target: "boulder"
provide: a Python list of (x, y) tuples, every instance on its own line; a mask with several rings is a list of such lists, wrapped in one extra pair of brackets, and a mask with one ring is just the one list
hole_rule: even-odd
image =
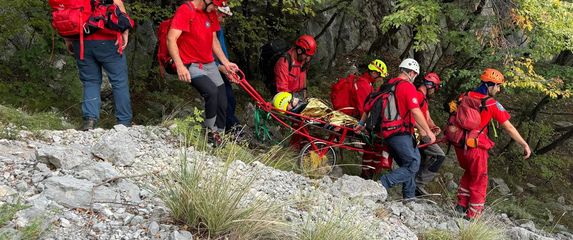
[(514, 227), (509, 230), (508, 229), (507, 235), (511, 238), (509, 239), (520, 240), (549, 240), (554, 238), (550, 238), (542, 236), (524, 228), (518, 227)]
[(0, 185), (0, 199), (10, 196), (17, 193), (17, 191), (10, 187), (5, 185)]
[(170, 240), (192, 240), (193, 238), (193, 234), (187, 231), (174, 231), (170, 236)]
[(119, 196), (116, 192), (109, 188), (104, 186), (99, 186), (94, 189), (94, 184), (89, 181), (75, 178), (71, 176), (55, 177), (51, 177), (45, 180), (45, 188), (44, 193), (48, 199), (50, 199), (68, 208), (89, 208), (93, 202), (100, 202), (98, 201), (109, 202), (119, 200)]
[(37, 150), (37, 157), (39, 161), (43, 163), (47, 163), (51, 164), (57, 168), (65, 169), (67, 170), (72, 169), (90, 160), (90, 156), (86, 154), (80, 150), (76, 148), (65, 146), (60, 146), (40, 145)]
[(134, 162), (138, 152), (137, 145), (134, 139), (130, 135), (123, 131), (121, 127), (117, 127), (121, 131), (110, 131), (110, 133), (106, 134), (93, 146), (91, 150), (94, 155), (111, 163), (118, 166), (130, 166)]
[(332, 195), (339, 197), (347, 197), (351, 199), (357, 198), (361, 198), (368, 199), (374, 201), (385, 201), (387, 197), (387, 192), (385, 188), (378, 183), (373, 181), (363, 179), (357, 176), (344, 175), (344, 176), (335, 181), (330, 188), (329, 191)]
[(105, 180), (119, 176), (118, 172), (117, 171), (110, 163), (106, 162), (99, 162), (97, 163), (84, 168), (77, 173), (77, 177), (82, 179), (86, 179), (96, 183), (101, 182)]
[(491, 186), (499, 191), (501, 194), (505, 195), (509, 195), (511, 192), (510, 188), (508, 186), (502, 178), (491, 178)]

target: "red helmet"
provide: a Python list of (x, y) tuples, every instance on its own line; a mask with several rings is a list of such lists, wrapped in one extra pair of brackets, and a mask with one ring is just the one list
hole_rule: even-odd
[(436, 73), (433, 72), (426, 74), (424, 77), (425, 80), (431, 82), (436, 86), (436, 91), (439, 88), (441, 81), (439, 77)]
[(227, 1), (221, 0), (212, 0), (212, 4), (213, 4), (218, 7), (223, 7), (227, 5), (226, 2)]
[(302, 35), (296, 40), (295, 45), (299, 47), (305, 51), (305, 55), (306, 54), (310, 56), (313, 56), (315, 53), (317, 46), (316, 42), (313, 36), (309, 35)]

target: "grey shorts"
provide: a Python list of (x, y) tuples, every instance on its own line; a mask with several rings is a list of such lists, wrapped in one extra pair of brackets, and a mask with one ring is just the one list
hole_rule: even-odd
[(223, 85), (224, 83), (219, 71), (217, 64), (214, 62), (213, 62), (206, 64), (192, 63), (189, 67), (189, 71), (191, 75), (192, 80), (198, 77), (205, 76), (207, 76), (217, 87)]

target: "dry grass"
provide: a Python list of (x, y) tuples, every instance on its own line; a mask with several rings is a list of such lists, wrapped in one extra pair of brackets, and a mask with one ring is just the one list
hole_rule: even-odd
[(209, 237), (219, 237), (230, 236), (234, 239), (280, 239), (285, 236), (286, 225), (283, 221), (278, 207), (262, 202), (255, 202), (248, 204), (243, 202), (245, 196), (249, 191), (253, 182), (256, 177), (256, 173), (241, 179), (233, 178), (229, 168), (208, 166), (197, 159), (193, 165), (188, 165), (188, 160), (183, 153), (180, 170), (171, 173), (162, 180), (164, 185), (160, 195), (172, 213), (175, 220), (183, 224), (190, 226), (196, 231)]

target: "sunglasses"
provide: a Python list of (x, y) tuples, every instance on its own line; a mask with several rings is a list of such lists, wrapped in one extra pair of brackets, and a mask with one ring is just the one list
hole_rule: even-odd
[(428, 81), (424, 81), (424, 85), (428, 88), (433, 88), (437, 87), (436, 84), (435, 84), (432, 82)]

